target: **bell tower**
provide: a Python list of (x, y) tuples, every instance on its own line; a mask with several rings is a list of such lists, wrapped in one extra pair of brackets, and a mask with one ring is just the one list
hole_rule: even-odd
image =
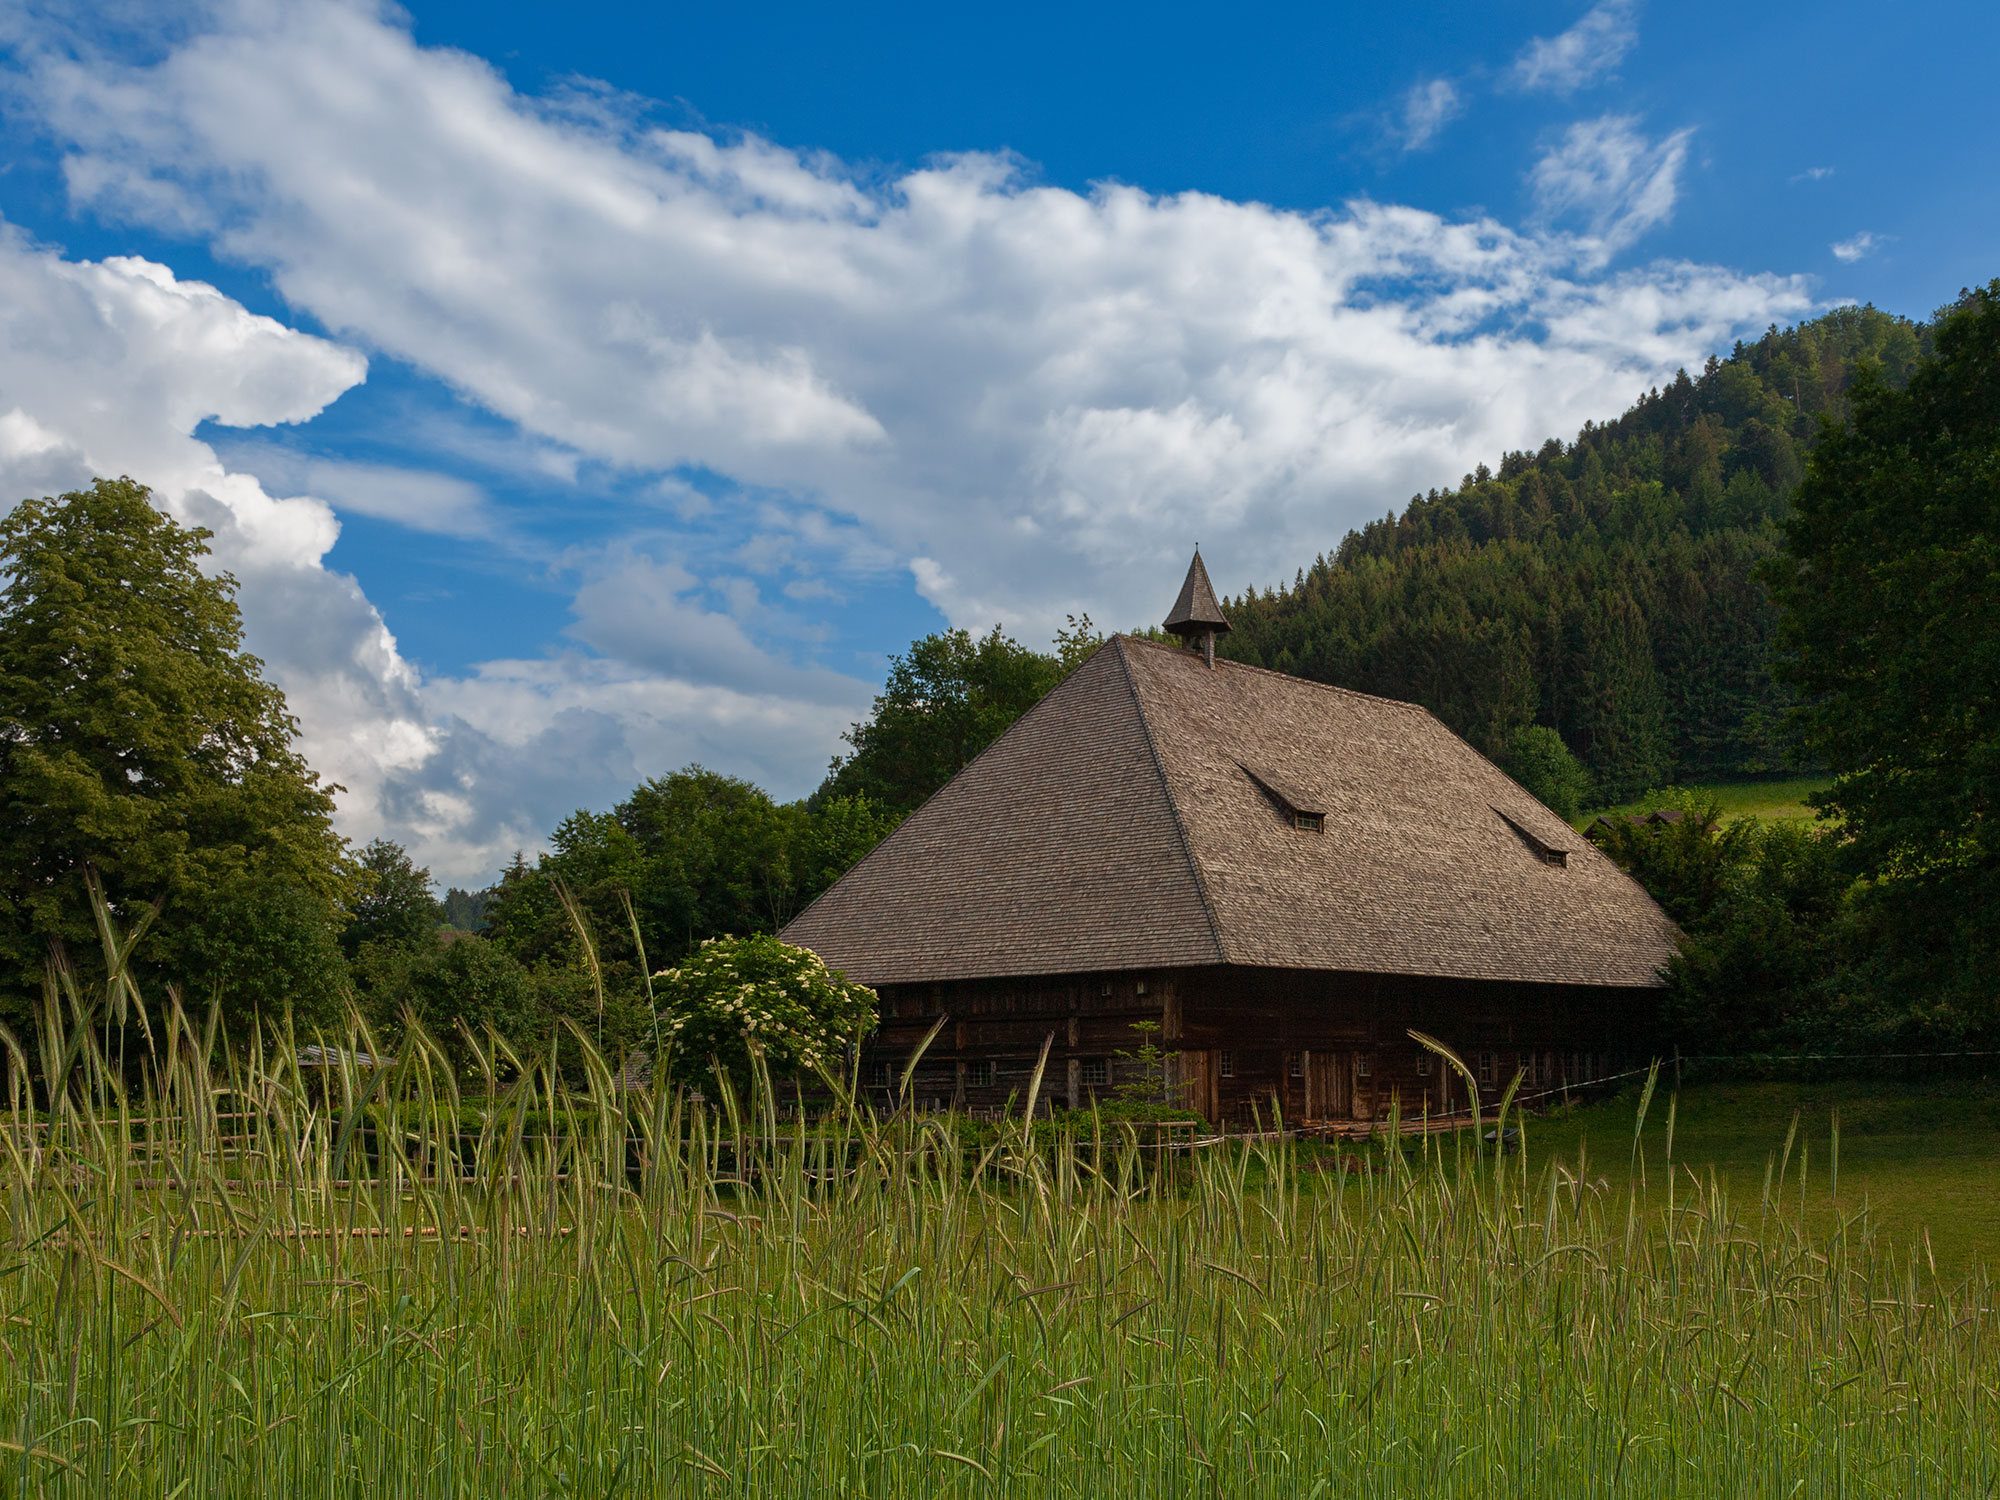
[(1219, 605), (1197, 546), (1178, 598), (1162, 625), (1165, 630), (1179, 636), (1191, 646), (1199, 641), (1207, 665), (1213, 669), (1215, 637), (1232, 629)]

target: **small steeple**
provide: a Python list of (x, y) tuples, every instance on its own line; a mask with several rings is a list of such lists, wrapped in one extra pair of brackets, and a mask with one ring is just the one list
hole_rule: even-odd
[(1217, 634), (1228, 632), (1231, 628), (1219, 605), (1201, 556), (1197, 547), (1181, 591), (1163, 626), (1166, 631), (1178, 635), (1191, 644), (1200, 640), (1207, 664), (1212, 668), (1214, 659), (1214, 641)]

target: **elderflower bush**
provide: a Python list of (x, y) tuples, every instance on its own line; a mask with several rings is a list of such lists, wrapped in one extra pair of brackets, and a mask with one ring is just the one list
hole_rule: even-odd
[(842, 1069), (844, 1049), (874, 1029), (878, 1011), (876, 992), (827, 967), (816, 954), (768, 935), (708, 940), (679, 966), (655, 975), (655, 994), (660, 1009), (662, 1041), (669, 1046), (673, 1073), (691, 1084), (710, 1080), (718, 1069), (740, 1087), (750, 1078), (752, 1056), (761, 1056), (773, 1076)]

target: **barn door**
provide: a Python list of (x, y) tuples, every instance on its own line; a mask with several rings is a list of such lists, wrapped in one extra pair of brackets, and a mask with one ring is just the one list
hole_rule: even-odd
[(1184, 1050), (1177, 1055), (1182, 1099), (1185, 1107), (1196, 1110), (1212, 1122), (1216, 1116), (1215, 1084), (1216, 1068), (1214, 1053), (1204, 1050)]
[(1314, 1051), (1307, 1055), (1307, 1113), (1309, 1117), (1325, 1120), (1345, 1118), (1350, 1108), (1351, 1061), (1346, 1053)]

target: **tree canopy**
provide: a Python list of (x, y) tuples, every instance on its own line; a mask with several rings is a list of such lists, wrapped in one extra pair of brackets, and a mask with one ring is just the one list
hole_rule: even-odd
[(935, 633), (915, 641), (904, 655), (892, 656), (888, 676), (867, 720), (853, 725), (844, 737), (852, 748), (848, 756), (836, 758), (814, 804), (842, 797), (862, 797), (900, 817), (911, 812), (988, 746), (1102, 642), (1088, 616), (1072, 616), (1049, 654), (1026, 647), (995, 625), (988, 634), (976, 638), (962, 628)]
[(0, 1004), (18, 1016), (36, 993), (53, 944), (85, 966), (97, 944), (84, 882), (95, 869), (114, 904), (129, 909), (158, 901), (163, 911), (141, 948), (138, 971), (177, 978), (196, 1002), (218, 984), (231, 1005), (321, 1010), (335, 1003), (342, 978), (334, 937), (350, 874), (343, 843), (332, 827), (333, 798), (292, 746), (296, 731), (282, 695), (244, 649), (232, 577), (203, 571), (208, 532), (182, 526), (155, 508), (144, 485), (119, 478), (59, 497), (24, 501), (0, 522)]
[(1989, 1025), (2000, 1012), (2000, 742), (2000, 281), (1966, 295), (1934, 325), (1935, 354), (1901, 382), (1893, 369), (1865, 365), (1851, 388), (1852, 421), (1825, 425), (1812, 452), (1787, 525), (1787, 550), (1766, 572), (1786, 612), (1779, 630), (1783, 673), (1806, 699), (1797, 716), (1806, 744), (1836, 775), (1822, 804), (1841, 821), (1849, 868), (1865, 878), (1883, 952), (1898, 967), (1897, 982), (1951, 1001), (1961, 1026)]
[[(556, 829), (549, 852), (532, 864), (518, 857), (484, 901), (485, 936), (536, 974), (575, 973), (594, 964), (615, 1010), (613, 1032), (636, 1045), (649, 1023), (641, 1005), (646, 970), (674, 964), (712, 938), (773, 933), (887, 833), (896, 820), (866, 797), (828, 796), (815, 805), (779, 804), (749, 782), (692, 766), (643, 784), (608, 813), (576, 812)], [(578, 920), (591, 939), (586, 953)]]

